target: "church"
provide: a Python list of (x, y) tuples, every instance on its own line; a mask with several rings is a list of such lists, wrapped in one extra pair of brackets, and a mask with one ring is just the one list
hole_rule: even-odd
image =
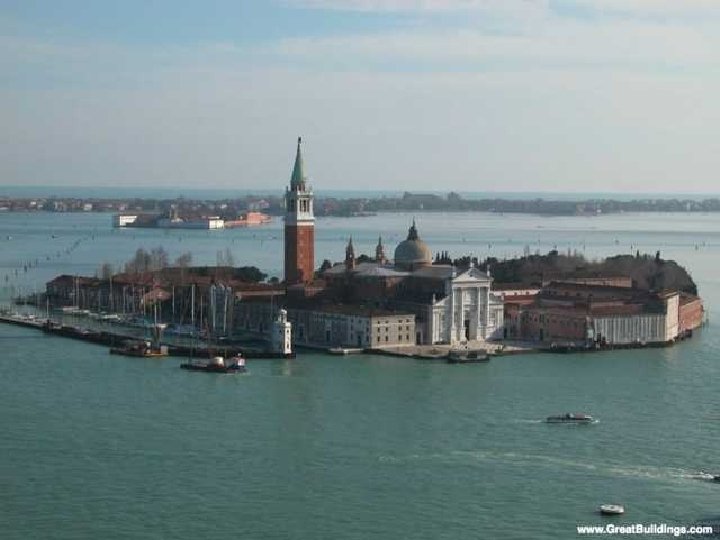
[(326, 286), (325, 294), (336, 301), (356, 305), (368, 305), (412, 313), (415, 317), (415, 344), (454, 344), (472, 341), (484, 341), (501, 337), (504, 314), (502, 300), (491, 293), (492, 277), (473, 266), (462, 272), (452, 265), (433, 264), (431, 251), (419, 234), (414, 220), (405, 239), (395, 248), (393, 260), (386, 259), (382, 239), (378, 240), (375, 261), (356, 263), (352, 240), (347, 244), (345, 260), (322, 273)]
[(295, 161), (289, 185), (285, 192), (286, 210), (284, 232), (284, 289), (268, 298), (257, 298), (239, 302), (235, 319), (241, 329), (261, 331), (273, 318), (272, 310), (284, 307), (293, 326), (295, 344), (311, 346), (374, 348), (440, 344), (452, 345), (501, 338), (503, 331), (503, 301), (491, 292), (492, 276), (473, 266), (461, 272), (453, 265), (433, 264), (432, 250), (422, 239), (414, 219), (408, 231), (407, 238), (395, 247), (392, 259), (388, 258), (381, 237), (376, 245), (374, 261), (357, 261), (352, 238), (348, 241), (344, 260), (321, 272), (315, 270), (314, 251), (314, 195), (305, 175), (301, 144), (303, 140), (298, 139)]

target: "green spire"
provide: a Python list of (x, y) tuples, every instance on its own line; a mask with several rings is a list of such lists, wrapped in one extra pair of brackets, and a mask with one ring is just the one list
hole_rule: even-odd
[(297, 150), (295, 162), (291, 178), (290, 187), (293, 192), (305, 188), (305, 179), (303, 161), (301, 151), (301, 137), (298, 137)]

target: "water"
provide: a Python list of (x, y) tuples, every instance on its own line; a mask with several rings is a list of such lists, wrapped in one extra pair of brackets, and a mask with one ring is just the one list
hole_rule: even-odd
[[(601, 502), (625, 503), (627, 515), (613, 522), (687, 524), (718, 517), (718, 485), (693, 478), (699, 470), (719, 470), (718, 449), (720, 402), (715, 384), (720, 374), (720, 335), (712, 324), (685, 343), (666, 349), (609, 352), (593, 355), (533, 355), (499, 358), (485, 365), (458, 366), (368, 355), (343, 358), (303, 353), (294, 361), (253, 361), (244, 376), (215, 376), (178, 370), (180, 359), (148, 360), (111, 357), (105, 348), (0, 325), (0, 529), (2, 538), (244, 538), (355, 539), (576, 538), (575, 525), (606, 522), (594, 512)], [(691, 214), (548, 218), (473, 214), (419, 214), (418, 229), (431, 248), (483, 256), (521, 253), (523, 249), (577, 249), (592, 257), (638, 249), (674, 258), (689, 267), (714, 317), (720, 297), (720, 216)], [(111, 230), (108, 215), (0, 214), (0, 277), (11, 273), (13, 287), (29, 287), (58, 272), (92, 272), (103, 260), (124, 261), (140, 246), (165, 245), (172, 254), (192, 250), (196, 263), (213, 263), (217, 251), (230, 246), (237, 264), (255, 263), (267, 273), (280, 273), (282, 237), (279, 222), (268, 228), (225, 231)], [(351, 232), (357, 251), (370, 253), (381, 231), (391, 248), (405, 233), (412, 215), (391, 215), (364, 219), (329, 219), (317, 221), (318, 258), (342, 259), (345, 240)], [(542, 424), (545, 415), (586, 410), (601, 420), (590, 427)], [(82, 238), (76, 250), (14, 275), (14, 268), (30, 257), (71, 245)]]

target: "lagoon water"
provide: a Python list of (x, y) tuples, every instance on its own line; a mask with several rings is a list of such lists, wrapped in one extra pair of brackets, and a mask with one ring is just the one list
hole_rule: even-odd
[[(700, 470), (720, 470), (720, 399), (717, 389), (720, 372), (720, 333), (712, 323), (688, 341), (671, 348), (578, 355), (533, 355), (498, 358), (485, 365), (460, 366), (366, 355), (342, 358), (302, 352), (294, 361), (252, 361), (244, 376), (211, 376), (178, 370), (179, 359), (145, 360), (110, 357), (105, 348), (0, 325), (0, 537), (4, 539), (144, 538), (355, 539), (577, 538), (576, 525), (607, 523), (595, 511), (602, 502), (623, 502), (628, 512), (615, 523), (663, 523), (685, 525), (720, 518), (720, 486), (693, 477)], [(712, 320), (720, 301), (720, 216), (693, 214), (629, 214), (589, 218), (518, 215), (418, 213), (418, 230), (431, 248), (461, 254), (514, 256), (525, 250), (577, 250), (592, 258), (619, 252), (660, 252), (689, 268), (706, 302)], [(0, 296), (37, 289), (54, 274), (92, 274), (103, 261), (119, 265), (139, 247), (165, 246), (172, 256), (191, 250), (196, 264), (214, 264), (217, 252), (229, 247), (237, 264), (255, 264), (273, 276), (281, 273), (282, 234), (280, 222), (266, 228), (206, 231), (112, 230), (108, 214), (1, 214), (0, 225)], [(317, 259), (341, 260), (349, 234), (359, 252), (372, 253), (379, 233), (391, 248), (404, 237), (413, 215), (394, 214), (367, 218), (318, 220)], [(543, 417), (568, 411), (587, 411), (601, 420), (590, 426), (546, 425)]]

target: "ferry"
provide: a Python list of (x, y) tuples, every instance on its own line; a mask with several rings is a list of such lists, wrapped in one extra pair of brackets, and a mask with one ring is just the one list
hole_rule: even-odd
[(193, 371), (200, 371), (210, 373), (242, 373), (246, 372), (245, 360), (243, 356), (239, 354), (226, 361), (224, 357), (220, 356), (216, 356), (205, 362), (189, 362), (180, 365), (181, 369)]
[(595, 421), (593, 417), (587, 414), (581, 413), (565, 413), (567, 414), (553, 416), (549, 416), (546, 420), (547, 423), (563, 423), (584, 424), (591, 423)]

